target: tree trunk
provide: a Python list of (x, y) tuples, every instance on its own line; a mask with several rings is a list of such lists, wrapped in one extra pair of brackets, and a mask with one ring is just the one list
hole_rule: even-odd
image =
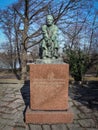
[(21, 59), (21, 67), (22, 65), (21, 74), (21, 79), (25, 81), (27, 78), (27, 53), (25, 49), (24, 50), (24, 45), (23, 47)]

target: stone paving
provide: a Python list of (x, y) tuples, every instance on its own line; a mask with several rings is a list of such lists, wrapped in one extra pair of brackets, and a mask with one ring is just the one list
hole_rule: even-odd
[(70, 85), (69, 90), (69, 103), (74, 113), (74, 119), (73, 123), (69, 124), (50, 124), (52, 125), (46, 124), (41, 125), (39, 124), (25, 124), (25, 120), (24, 117), (26, 109), (29, 105), (30, 96), (29, 93), (29, 84), (24, 84), (26, 85), (20, 84), (0, 84), (0, 130), (98, 130), (98, 82), (94, 84), (93, 83), (89, 84), (86, 84), (81, 86), (77, 85)]

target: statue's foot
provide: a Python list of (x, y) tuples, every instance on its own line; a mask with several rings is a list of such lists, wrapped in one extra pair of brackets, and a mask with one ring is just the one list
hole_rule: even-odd
[(56, 57), (52, 57), (52, 59), (56, 59)]
[(43, 57), (43, 59), (47, 59), (47, 57)]

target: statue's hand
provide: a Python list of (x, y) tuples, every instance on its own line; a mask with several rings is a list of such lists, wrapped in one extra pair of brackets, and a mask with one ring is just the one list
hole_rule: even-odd
[(52, 40), (50, 39), (48, 39), (47, 43), (47, 47), (50, 47), (52, 44)]
[(54, 36), (52, 36), (51, 39), (53, 41), (55, 41), (56, 37)]
[(46, 37), (44, 37), (44, 39), (47, 43), (48, 42), (48, 38)]

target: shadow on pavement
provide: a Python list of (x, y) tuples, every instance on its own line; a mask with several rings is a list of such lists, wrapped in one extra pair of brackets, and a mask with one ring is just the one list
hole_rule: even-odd
[(23, 112), (24, 120), (25, 122), (25, 113), (28, 107), (30, 107), (30, 81), (29, 80), (25, 82), (23, 86), (20, 90), (21, 93), (25, 104), (25, 108)]
[(91, 109), (95, 109), (98, 110), (98, 81), (90, 81), (90, 82), (82, 84), (83, 85), (76, 84), (76, 83), (72, 85), (71, 86), (69, 89), (69, 96), (73, 99), (77, 101)]
[[(69, 90), (69, 95), (72, 99), (77, 101), (78, 102), (79, 102), (83, 105), (89, 108), (90, 109), (94, 109), (98, 110), (98, 81), (91, 81), (87, 83), (82, 83), (84, 84), (80, 85), (76, 83), (70, 85)], [(28, 107), (30, 107), (30, 81), (28, 81), (30, 80), (26, 81), (22, 88), (21, 87), (21, 91), (20, 89), (25, 105), (25, 108), (23, 112), (24, 118), (24, 122), (25, 120), (25, 113)]]

